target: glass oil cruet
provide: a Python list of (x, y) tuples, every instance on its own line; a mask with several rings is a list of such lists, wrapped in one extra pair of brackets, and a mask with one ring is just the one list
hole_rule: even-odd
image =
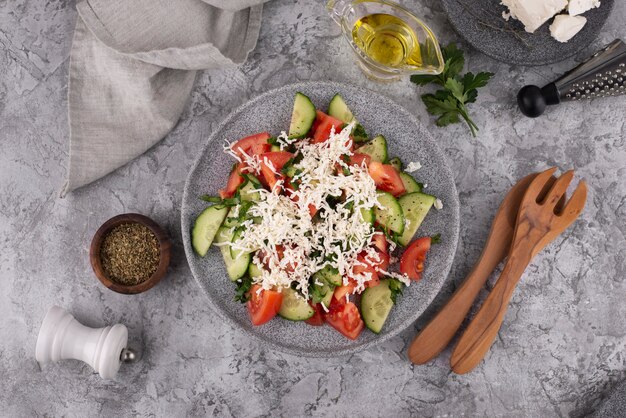
[(443, 71), (444, 63), (438, 40), (430, 28), (418, 18), (400, 5), (384, 0), (328, 0), (327, 7), (333, 20), (340, 26), (344, 37), (348, 42), (356, 56), (357, 62), (367, 76), (376, 80), (391, 81), (399, 79), (402, 75), (419, 74), (438, 74)]

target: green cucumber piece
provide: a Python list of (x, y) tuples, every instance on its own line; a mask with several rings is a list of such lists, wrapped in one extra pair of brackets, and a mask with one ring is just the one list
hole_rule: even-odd
[(252, 278), (262, 277), (262, 269), (258, 267), (255, 263), (251, 261), (248, 267), (248, 275)]
[(314, 274), (313, 278), (323, 283), (327, 283), (334, 286), (341, 286), (343, 283), (343, 279), (337, 270), (327, 265), (326, 266)]
[(387, 142), (383, 135), (379, 135), (375, 137), (375, 138), (358, 148), (356, 152), (363, 154), (369, 155), (372, 161), (375, 161), (383, 163), (387, 160)]
[(262, 187), (261, 184), (257, 185), (250, 181), (247, 181), (244, 185), (240, 187), (239, 191), (241, 200), (254, 201), (260, 201), (260, 196), (259, 192), (255, 191)]
[(406, 194), (399, 198), (399, 203), (402, 208), (406, 221), (406, 225), (404, 231), (398, 240), (398, 243), (404, 246), (407, 246), (420, 226), (436, 199), (434, 196), (418, 192)]
[(405, 220), (401, 206), (394, 196), (389, 193), (378, 191), (378, 202), (383, 208), (381, 209), (377, 207), (374, 208), (374, 212), (376, 217), (376, 221), (384, 227), (398, 234), (402, 234), (405, 227)]
[(321, 285), (314, 283), (313, 285), (315, 288), (315, 292), (312, 294), (311, 299), (313, 303), (323, 303), (325, 307), (329, 307), (332, 299), (335, 287), (334, 285), (330, 284), (325, 281), (320, 281)]
[(401, 179), (407, 194), (417, 192), (421, 192), (422, 188), (420, 184), (416, 181), (414, 180), (412, 176), (404, 172), (400, 172), (399, 175)]
[(401, 172), (402, 170), (402, 164), (401, 160), (397, 157), (394, 157), (388, 161), (388, 164), (393, 166), (398, 172)]
[(372, 224), (374, 224), (375, 219), (374, 210), (373, 208), (367, 209), (363, 208), (360, 210), (362, 218), (365, 222)]
[(335, 94), (331, 100), (329, 104), (328, 111), (328, 115), (329, 115), (346, 123), (349, 123), (355, 120), (354, 116), (343, 99), (339, 94)]
[(310, 130), (316, 117), (316, 111), (315, 107), (309, 98), (305, 95), (299, 92), (297, 92), (295, 96), (294, 103), (289, 131), (289, 137), (294, 138), (304, 138)]
[(278, 314), (283, 318), (294, 321), (302, 321), (310, 318), (314, 315), (315, 311), (308, 303), (296, 290), (289, 288), (284, 288), (282, 291), (283, 297), (281, 306)]
[(276, 145), (272, 145), (270, 149), (271, 152), (277, 152), (281, 151), (281, 150), (280, 146)]
[(360, 306), (362, 317), (366, 327), (376, 334), (380, 332), (393, 306), (393, 301), (391, 297), (392, 293), (389, 286), (389, 280), (381, 280), (379, 284), (373, 287), (368, 288), (362, 293)]
[[(231, 281), (235, 281), (242, 277), (247, 273), (251, 258), (250, 252), (233, 251), (234, 257), (231, 255), (231, 247), (228, 245), (223, 245), (219, 247), (222, 254), (228, 275)], [(232, 229), (223, 227), (218, 230), (215, 239), (216, 243), (232, 242), (234, 233), (233, 233)]]
[(192, 237), (192, 246), (196, 253), (201, 256), (204, 257), (213, 241), (229, 210), (227, 207), (221, 206), (210, 206), (203, 211), (196, 219), (191, 233)]

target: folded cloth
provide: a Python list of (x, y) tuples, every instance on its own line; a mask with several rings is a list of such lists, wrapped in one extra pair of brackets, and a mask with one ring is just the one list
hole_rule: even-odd
[(70, 59), (68, 96), (69, 108), (70, 148), (68, 177), (61, 196), (102, 177), (140, 155), (164, 137), (176, 124), (190, 94), (197, 70), (234, 66), (243, 62), (256, 43), (260, 27), (263, 0), (80, 0), (77, 5), (79, 17), (76, 24)]

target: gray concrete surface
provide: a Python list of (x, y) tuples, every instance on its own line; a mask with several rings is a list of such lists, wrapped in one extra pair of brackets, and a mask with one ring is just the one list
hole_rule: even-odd
[[(472, 71), (489, 70), (497, 74), (471, 111), (481, 130), (478, 139), (469, 138), (465, 125), (437, 128), (419, 100), (420, 91), (407, 81), (379, 86), (363, 78), (320, 1), (275, 0), (266, 5), (260, 42), (247, 63), (237, 70), (202, 72), (180, 123), (166, 139), (137, 160), (83, 190), (59, 199), (68, 154), (66, 101), (68, 57), (75, 16), (74, 1), (17, 1), (0, 3), (0, 299), (0, 415), (5, 416), (179, 416), (190, 415), (241, 416), (582, 416), (594, 410), (606, 393), (626, 376), (626, 181), (626, 96), (558, 106), (536, 121), (522, 117), (515, 107), (514, 94), (522, 84), (545, 84), (615, 37), (626, 38), (626, 6), (620, 1), (600, 37), (586, 53), (554, 65), (527, 69), (498, 63), (461, 44), (469, 53), (468, 66)], [(434, 133), (453, 165), (462, 204), (462, 228), (456, 261), (446, 287), (422, 321), (431, 316), (470, 269), (479, 254), (496, 207), (510, 185), (522, 175), (552, 165), (576, 169), (589, 183), (588, 207), (576, 225), (537, 257), (520, 283), (500, 335), (485, 362), (469, 375), (455, 376), (448, 368), (449, 349), (431, 364), (413, 368), (406, 359), (406, 347), (422, 322), (380, 347), (347, 358), (315, 359), (298, 358), (261, 348), (237, 330), (220, 323), (210, 311), (185, 262), (180, 243), (179, 208), (185, 175), (212, 128), (236, 106), (265, 90), (296, 81), (319, 79), (345, 81), (383, 92), (414, 112)], [(97, 282), (88, 263), (88, 244), (98, 225), (113, 215), (133, 211), (148, 214), (165, 226), (175, 241), (169, 277), (149, 292), (135, 297), (111, 293)], [(132, 344), (144, 351), (142, 362), (122, 369), (116, 382), (104, 382), (84, 364), (70, 361), (39, 370), (33, 358), (36, 335), (45, 311), (54, 303), (65, 307), (91, 327), (118, 322), (128, 325)], [(444, 42), (458, 40), (436, 0), (404, 3), (431, 23)]]

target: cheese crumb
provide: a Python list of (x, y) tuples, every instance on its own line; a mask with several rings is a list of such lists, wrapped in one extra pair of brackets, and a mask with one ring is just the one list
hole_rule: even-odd
[(405, 169), (406, 172), (412, 173), (420, 169), (422, 166), (420, 162), (410, 162)]
[(441, 210), (443, 208), (443, 204), (441, 200), (438, 198), (437, 197), (433, 205), (436, 208), (434, 209)]

